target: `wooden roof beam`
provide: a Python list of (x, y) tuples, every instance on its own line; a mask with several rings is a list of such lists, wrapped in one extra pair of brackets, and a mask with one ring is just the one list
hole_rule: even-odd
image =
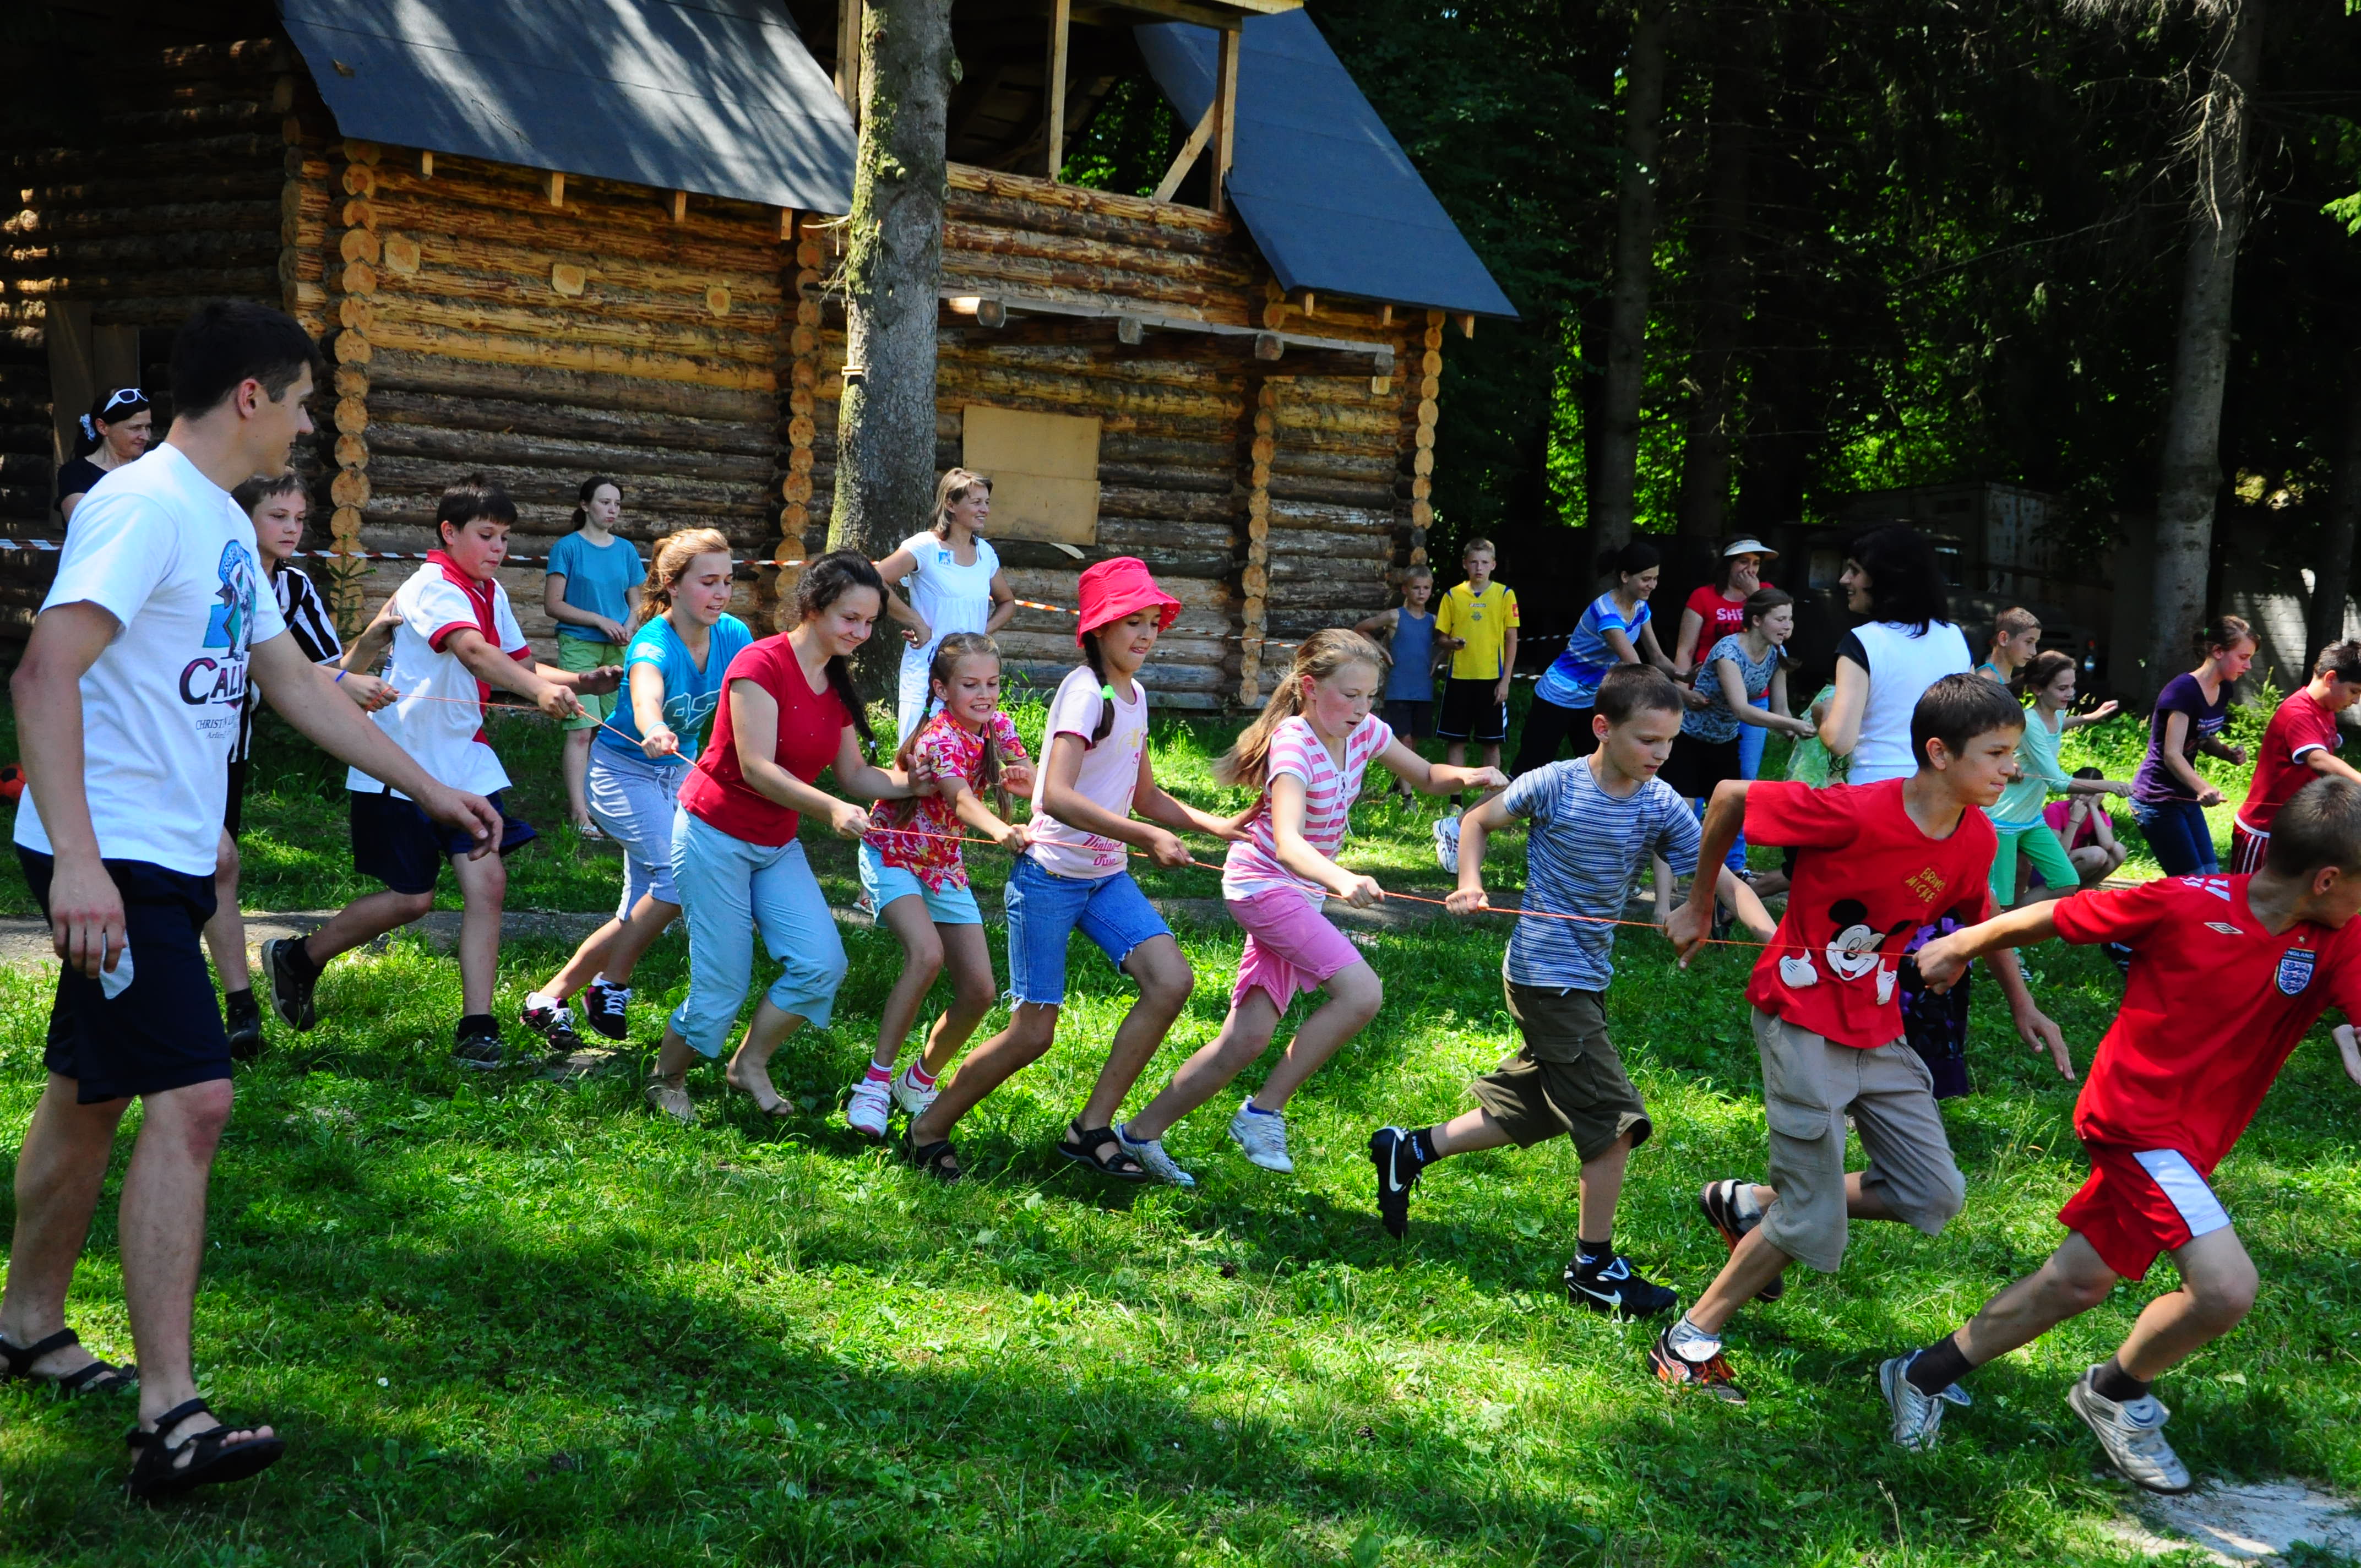
[(1329, 337), (1225, 323), (1143, 311), (1133, 304), (1042, 299), (1020, 295), (992, 297), (960, 293), (946, 290), (939, 297), (952, 314), (973, 317), (982, 326), (997, 327), (1016, 316), (1041, 316), (1114, 321), (1117, 341), (1129, 347), (1140, 344), (1148, 331), (1183, 333), (1246, 340), (1257, 358), (1276, 359), (1291, 347), (1368, 359), (1372, 375), (1391, 375), (1395, 366), (1395, 348), (1391, 343)]
[(1047, 113), (1046, 152), (1046, 176), (1053, 182), (1059, 180), (1062, 166), (1071, 21), (1071, 0), (1052, 0), (1045, 91)]
[(1170, 201), (1207, 146), (1213, 133), (1218, 116), (1219, 101), (1208, 104), (1206, 110), (1177, 154), (1173, 162), (1157, 186), (1150, 199), (1159, 202)]

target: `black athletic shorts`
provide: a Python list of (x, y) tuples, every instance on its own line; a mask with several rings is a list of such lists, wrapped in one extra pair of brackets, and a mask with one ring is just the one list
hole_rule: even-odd
[(1497, 744), (1505, 741), (1507, 728), (1507, 704), (1492, 700), (1497, 680), (1465, 680), (1454, 678), (1447, 681), (1439, 719), (1434, 731), (1437, 740)]
[[(203, 927), (216, 910), (213, 876), (186, 874), (140, 861), (104, 860), (123, 900), (131, 981), (116, 996), (108, 1000), (101, 982), (68, 967), (60, 971), (48, 1030), (45, 1064), (50, 1072), (75, 1080), (79, 1104), (158, 1093), (231, 1076), (231, 1059), (224, 1019), (202, 944)], [(46, 919), (54, 869), (53, 857), (20, 847), (17, 851), (30, 888)]]
[[(353, 861), (356, 871), (384, 883), (391, 892), (412, 894), (432, 893), (446, 862), (472, 851), (475, 842), (467, 834), (433, 820), (412, 800), (389, 793), (350, 791)], [(488, 797), (504, 822), (500, 851), (503, 856), (538, 837), (535, 828), (507, 811), (501, 793)]]
[(1397, 736), (1408, 744), (1430, 738), (1433, 732), (1434, 702), (1431, 699), (1388, 698), (1383, 704), (1381, 717)]

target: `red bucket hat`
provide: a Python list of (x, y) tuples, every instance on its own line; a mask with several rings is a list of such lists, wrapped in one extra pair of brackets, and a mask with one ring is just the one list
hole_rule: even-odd
[(1106, 559), (1082, 572), (1080, 581), (1081, 613), (1076, 640), (1078, 647), (1089, 633), (1150, 606), (1160, 607), (1159, 631), (1169, 629), (1181, 610), (1181, 603), (1159, 587), (1141, 559), (1126, 556)]

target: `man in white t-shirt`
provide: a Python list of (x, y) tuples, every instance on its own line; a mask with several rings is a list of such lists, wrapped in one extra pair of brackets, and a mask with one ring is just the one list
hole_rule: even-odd
[[(190, 1340), (211, 1161), (232, 1105), (229, 1046), (199, 938), (214, 907), (214, 873), (234, 742), (250, 671), (280, 713), (327, 751), (412, 789), (423, 808), (489, 847), (499, 818), (484, 799), (437, 784), (372, 724), (295, 645), (260, 571), (251, 523), (228, 492), (254, 474), (283, 469), (294, 437), (312, 429), (303, 407), (319, 361), (311, 341), (290, 317), (254, 303), (217, 302), (202, 307), (178, 334), (171, 370), (176, 419), (164, 443), (113, 475), (82, 503), (12, 685), (28, 786), (13, 838), (63, 963), (49, 1027), (46, 1085), (17, 1156), (16, 1221), (0, 1315), (0, 1370), (78, 1392), (139, 1387), (131, 1493), (148, 1497), (250, 1475), (277, 1460), (285, 1446), (268, 1426), (227, 1427), (195, 1395)], [(64, 1300), (112, 1154), (115, 1125), (135, 1096), (144, 1115), (120, 1201), (121, 1261), (138, 1371), (97, 1361), (63, 1324)]]

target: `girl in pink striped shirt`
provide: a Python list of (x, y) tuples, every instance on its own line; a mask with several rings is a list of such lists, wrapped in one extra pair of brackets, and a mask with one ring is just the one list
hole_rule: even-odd
[(1215, 767), (1220, 782), (1258, 786), (1262, 793), (1225, 860), (1222, 887), (1228, 910), (1247, 935), (1227, 1017), (1216, 1038), (1184, 1063), (1141, 1113), (1115, 1128), (1126, 1153), (1168, 1182), (1187, 1179), (1162, 1147), (1162, 1135), (1179, 1119), (1214, 1096), (1271, 1045), (1279, 1017), (1297, 992), (1325, 989), (1328, 999), (1305, 1020), (1262, 1086), (1233, 1116), (1228, 1132), (1250, 1161), (1267, 1169), (1291, 1172), (1282, 1108), (1296, 1089), (1375, 1016), (1382, 1001), (1382, 984), (1346, 937), (1321, 914), (1322, 903), (1332, 894), (1360, 908), (1385, 896), (1374, 880), (1345, 870), (1335, 862), (1367, 767), (1375, 761), (1423, 794), (1437, 795), (1506, 784), (1499, 770), (1429, 764), (1370, 712), (1383, 688), (1386, 654), (1354, 630), (1327, 630), (1303, 643), (1264, 710)]

